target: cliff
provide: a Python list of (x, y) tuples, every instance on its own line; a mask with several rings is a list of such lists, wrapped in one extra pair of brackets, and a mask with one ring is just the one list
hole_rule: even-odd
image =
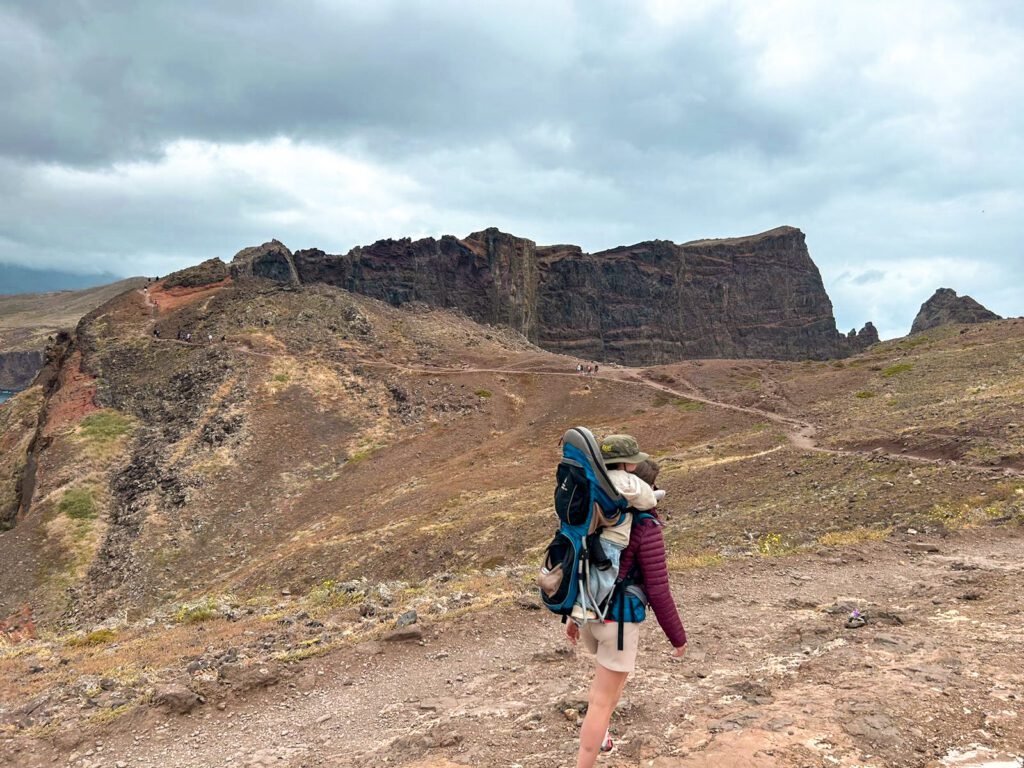
[(817, 269), (807, 251), (802, 231), (788, 226), (750, 237), (699, 241), (679, 245), (665, 241), (652, 241), (587, 255), (571, 245), (540, 249), (543, 278), (540, 293), (540, 331), (538, 343), (546, 348), (583, 357), (633, 364), (660, 363), (686, 358), (709, 357), (800, 359), (842, 357), (868, 345), (871, 333), (851, 339), (837, 332), (830, 302)]
[(292, 253), (277, 241), (241, 251), (229, 266), (233, 277), (262, 277), (288, 283), (327, 283), (398, 305), (413, 301), (460, 310), (479, 322), (507, 325), (546, 349), (586, 358), (632, 364), (650, 364), (697, 357), (729, 357), (794, 359), (844, 357), (877, 342), (877, 333), (869, 323), (860, 333), (839, 334), (821, 277), (806, 248), (803, 233), (794, 227), (782, 227), (753, 236), (678, 244), (656, 240), (590, 254), (573, 245), (537, 246), (533, 241), (489, 229), (460, 238), (382, 240), (337, 256), (313, 248)]
[(471, 235), (461, 240), (449, 235), (441, 238), (382, 240), (368, 246), (355, 248), (344, 256), (329, 255), (317, 249), (298, 251), (293, 256), (302, 283), (323, 282), (398, 305), (412, 301), (421, 301), (438, 307), (459, 309), (477, 321), (510, 326), (535, 341), (538, 332), (537, 317), (539, 269), (536, 246), (532, 241), (512, 236), (491, 228)]
[(950, 324), (971, 324), (1003, 319), (969, 296), (958, 296), (954, 290), (940, 287), (921, 307), (912, 324), (911, 334), (918, 333), (938, 326)]
[(29, 386), (44, 361), (44, 353), (41, 349), (20, 351), (0, 352), (0, 389), (11, 390), (20, 390)]

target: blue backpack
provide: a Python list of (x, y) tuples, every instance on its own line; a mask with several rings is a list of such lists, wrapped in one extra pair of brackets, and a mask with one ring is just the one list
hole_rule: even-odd
[(598, 536), (602, 526), (617, 524), (629, 503), (616, 491), (607, 474), (598, 443), (591, 432), (584, 427), (576, 427), (567, 431), (562, 439), (562, 459), (558, 466), (554, 499), (559, 528), (547, 549), (543, 566), (537, 580), (543, 604), (565, 622), (579, 601), (584, 610), (591, 610), (603, 621), (612, 601), (604, 600), (602, 605), (596, 605), (587, 586), (591, 568), (609, 568), (610, 564), (603, 553)]

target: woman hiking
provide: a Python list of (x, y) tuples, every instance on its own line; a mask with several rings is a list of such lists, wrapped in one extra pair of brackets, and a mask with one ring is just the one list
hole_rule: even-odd
[[(586, 648), (596, 656), (595, 673), (589, 693), (587, 712), (581, 729), (577, 768), (592, 768), (600, 751), (611, 750), (611, 741), (607, 729), (628, 677), (634, 669), (639, 643), (640, 623), (626, 621), (622, 627), (622, 642), (618, 643), (620, 632), (618, 620), (606, 620), (602, 622), (584, 622), (582, 630), (574, 620), (567, 623), (566, 632), (569, 643), (575, 646), (581, 637)], [(634, 582), (643, 588), (660, 625), (673, 649), (670, 655), (678, 659), (684, 655), (687, 641), (685, 631), (670, 590), (664, 539), (656, 509), (652, 509), (639, 516), (632, 529), (629, 542), (621, 557), (618, 579), (626, 579), (633, 570)], [(636, 440), (628, 435), (612, 435), (601, 443), (601, 452), (610, 477), (617, 490), (627, 496), (638, 478), (632, 475), (638, 465), (648, 461), (649, 456), (639, 451)]]

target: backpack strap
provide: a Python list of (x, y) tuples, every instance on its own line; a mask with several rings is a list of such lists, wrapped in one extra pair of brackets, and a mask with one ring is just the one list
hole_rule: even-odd
[(619, 601), (619, 612), (617, 636), (617, 650), (621, 652), (624, 647), (624, 623), (625, 589), (620, 589), (618, 597)]
[[(635, 583), (638, 567), (635, 558), (629, 572), (625, 578), (619, 580), (616, 586), (618, 602), (618, 613), (617, 650), (621, 652), (624, 648), (625, 603), (626, 585)], [(662, 525), (659, 520), (648, 511), (634, 511), (633, 528), (642, 520), (649, 519), (653, 520), (658, 525)]]

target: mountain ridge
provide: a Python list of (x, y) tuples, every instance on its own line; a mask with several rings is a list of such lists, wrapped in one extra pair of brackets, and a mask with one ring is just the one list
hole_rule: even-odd
[(703, 357), (740, 358), (821, 359), (846, 357), (879, 341), (871, 322), (860, 331), (844, 335), (836, 329), (832, 306), (817, 268), (807, 250), (803, 232), (784, 225), (756, 235), (675, 243), (665, 240), (651, 240), (589, 253), (572, 244), (538, 246), (534, 241), (489, 228), (460, 237), (382, 239), (337, 255), (313, 248), (293, 252), (277, 240), (241, 250), (229, 266), (235, 278), (261, 277), (294, 284), (323, 282), (399, 305), (412, 301), (461, 310), (478, 321), (508, 325), (545, 349), (588, 359), (627, 364), (656, 364)]

